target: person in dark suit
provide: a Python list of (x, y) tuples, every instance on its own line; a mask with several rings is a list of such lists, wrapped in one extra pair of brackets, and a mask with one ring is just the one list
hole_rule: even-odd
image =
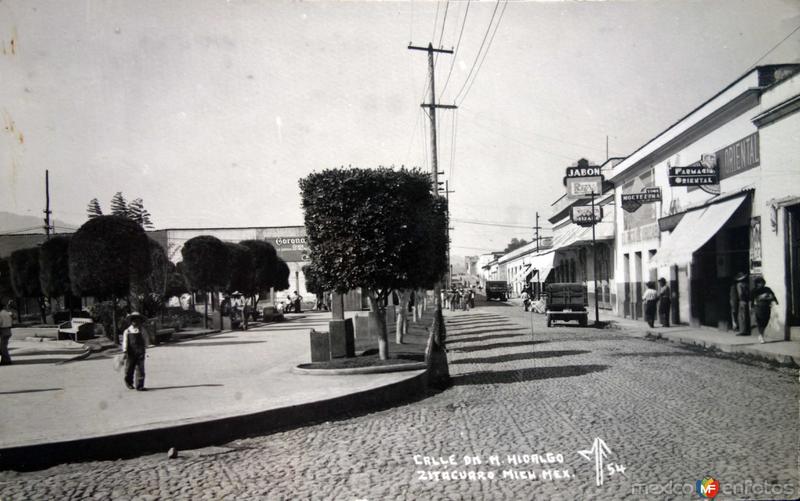
[(658, 279), (658, 314), (660, 323), (662, 327), (669, 327), (670, 325), (671, 290), (666, 280), (663, 277)]

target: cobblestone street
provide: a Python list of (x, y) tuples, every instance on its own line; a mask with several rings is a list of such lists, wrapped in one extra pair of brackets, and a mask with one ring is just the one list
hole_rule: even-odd
[[(620, 332), (561, 325), (546, 329), (542, 315), (533, 317), (516, 307), (494, 303), (466, 312), (448, 312), (448, 356), (454, 387), (396, 408), (194, 451), (181, 451), (178, 459), (168, 460), (165, 453), (128, 460), (63, 465), (35, 473), (0, 472), (0, 499), (136, 498), (141, 499), (573, 499), (700, 499), (693, 492), (696, 481), (710, 475), (720, 482), (722, 493), (715, 499), (775, 499), (799, 497), (797, 383), (794, 371), (755, 366), (707, 355), (663, 343), (632, 338)], [(600, 437), (609, 449), (603, 458), (602, 485), (598, 486), (595, 454), (588, 452)]]

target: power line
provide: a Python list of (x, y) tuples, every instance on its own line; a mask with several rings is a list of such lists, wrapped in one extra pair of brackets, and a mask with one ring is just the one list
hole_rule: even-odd
[(451, 221), (456, 222), (467, 224), (479, 225), (488, 226), (494, 226), (508, 228), (530, 229), (534, 226), (528, 225), (513, 224), (493, 222), (474, 220), (470, 220), (455, 218), (451, 218)]
[[(535, 132), (528, 130), (523, 130), (524, 134), (528, 135), (528, 134), (540, 137), (565, 144), (576, 146), (583, 148), (589, 148), (594, 150), (601, 151), (601, 147), (586, 145), (588, 144), (578, 143), (554, 137)], [(479, 117), (478, 113), (468, 107), (461, 105), (459, 108), (465, 110), (476, 118), (480, 118), (482, 120), (487, 120), (502, 125), (508, 125), (508, 123), (493, 119), (484, 117)]]
[(471, 68), (460, 90), (456, 95), (455, 101), (460, 96), (467, 84), (476, 67), (479, 58), (487, 38), (501, 0), (497, 0), (497, 2), (494, 9), (490, 20), (476, 56)]
[(800, 29), (800, 25), (799, 25), (780, 41), (765, 53), (758, 59), (752, 64), (748, 68), (747, 72), (754, 67), (762, 60), (781, 45)]
[[(438, 44), (438, 47), (441, 47), (442, 42), (443, 38), (444, 28), (445, 30), (447, 16), (449, 8), (449, 0), (447, 0), (446, 6), (443, 18), (443, 22), (442, 27), (440, 32), (440, 36)], [(438, 58), (438, 53), (437, 56)]]
[(440, 6), (440, 2), (437, 0), (436, 3), (436, 10), (434, 23), (433, 30), (431, 38), (431, 41), (435, 40), (436, 26), (437, 28), (438, 23), (438, 19)]
[(463, 20), (461, 28), (455, 48), (449, 71), (442, 89), (439, 99), (441, 101), (450, 79), (455, 64), (464, 30), (465, 25), (469, 10), (471, 0), (468, 0), (467, 3)]
[(489, 51), (495, 36), (497, 32), (503, 17), (505, 11), (508, 5), (508, 0), (506, 0), (497, 22), (490, 38), (487, 46), (484, 52), (481, 60), (475, 72), (475, 74), (472, 80), (464, 93), (463, 97), (461, 98), (461, 102), (463, 102), (468, 94), (477, 77)]

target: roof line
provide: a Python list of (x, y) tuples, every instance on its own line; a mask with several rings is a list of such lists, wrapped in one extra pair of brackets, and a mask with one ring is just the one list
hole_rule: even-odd
[(627, 158), (633, 157), (638, 152), (644, 149), (651, 143), (676, 126), (685, 120), (690, 116), (715, 99), (730, 89), (753, 72), (758, 72), (759, 69), (773, 67), (793, 67), (800, 68), (800, 64), (792, 63), (780, 64), (762, 65), (754, 67), (747, 71), (714, 95), (706, 100), (660, 132), (644, 143), (638, 148), (629, 154)]

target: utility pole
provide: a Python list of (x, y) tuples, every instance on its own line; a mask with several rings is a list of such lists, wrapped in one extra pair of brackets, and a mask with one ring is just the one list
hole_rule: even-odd
[(45, 224), (44, 228), (46, 233), (46, 237), (49, 241), (51, 229), (51, 225), (50, 216), (52, 212), (50, 209), (49, 181), (49, 170), (46, 170), (46, 178), (45, 182), (46, 194), (46, 209), (44, 210), (45, 216), (44, 220)]
[(595, 239), (595, 227), (596, 223), (595, 212), (595, 194), (593, 189), (591, 195), (591, 206), (592, 228), (592, 245), (593, 267), (595, 310), (595, 326), (599, 326), (599, 308), (597, 272), (597, 261)]
[(455, 192), (449, 190), (449, 186), (448, 181), (445, 181), (445, 195), (447, 203), (447, 226), (446, 230), (447, 248), (447, 267), (448, 271), (447, 288), (452, 287), (452, 267), (450, 263), (450, 238), (449, 234), (451, 230), (454, 230), (454, 228), (450, 227), (449, 194)]
[(431, 42), (427, 47), (409, 45), (407, 49), (426, 51), (428, 54), (428, 63), (430, 79), (430, 103), (421, 103), (423, 109), (427, 108), (430, 121), (431, 137), (431, 160), (433, 193), (438, 193), (438, 177), (439, 173), (438, 168), (437, 142), (436, 127), (436, 108), (451, 109), (456, 109), (456, 105), (446, 105), (436, 104), (435, 87), (434, 53), (440, 53), (453, 54), (453, 50), (439, 49), (434, 49)]
[[(440, 53), (453, 54), (453, 50), (439, 49), (434, 49), (430, 41), (427, 47), (414, 46), (409, 43), (408, 50), (420, 50), (428, 52), (428, 62), (430, 82), (430, 103), (421, 103), (423, 109), (427, 108), (430, 120), (431, 140), (432, 194), (438, 194), (439, 185), (438, 180), (439, 173), (438, 168), (437, 142), (436, 135), (436, 108), (455, 109), (455, 105), (436, 105), (435, 83), (434, 53)], [(441, 309), (441, 284), (437, 283), (434, 288), (434, 299), (437, 309)], [(450, 246), (448, 240), (448, 276), (451, 277), (451, 271), (449, 267), (449, 250)], [(448, 229), (449, 227), (449, 218), (448, 220)]]

